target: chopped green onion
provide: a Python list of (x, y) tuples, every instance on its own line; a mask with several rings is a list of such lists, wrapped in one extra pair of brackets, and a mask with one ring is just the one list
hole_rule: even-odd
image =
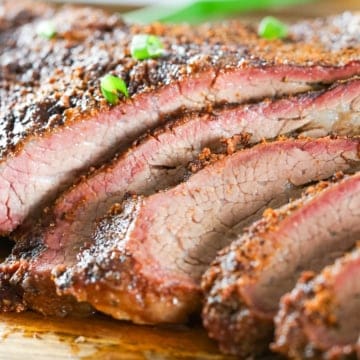
[(122, 93), (125, 97), (129, 97), (128, 90), (126, 84), (124, 80), (116, 76), (108, 74), (101, 79), (100, 87), (103, 95), (108, 102), (113, 105), (117, 104), (119, 100), (119, 93)]
[(48, 39), (52, 39), (56, 34), (57, 33), (55, 25), (52, 21), (43, 21), (39, 23), (36, 29), (37, 34), (44, 38)]
[(277, 19), (271, 16), (266, 16), (268, 17), (263, 18), (259, 25), (258, 34), (262, 37), (269, 40), (285, 38), (287, 36), (288, 32), (288, 27), (283, 23)]
[(135, 35), (132, 40), (130, 48), (131, 53), (132, 57), (138, 60), (142, 60), (147, 59), (159, 57), (163, 54), (163, 45), (161, 41), (157, 36), (151, 35)]

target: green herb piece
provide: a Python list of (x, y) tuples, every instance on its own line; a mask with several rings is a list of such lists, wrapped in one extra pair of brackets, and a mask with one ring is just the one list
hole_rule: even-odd
[(43, 21), (39, 23), (36, 29), (37, 34), (42, 37), (46, 39), (50, 39), (54, 38), (57, 32), (56, 29), (55, 25), (52, 21), (46, 20), (48, 21)]
[(142, 60), (147, 59), (159, 57), (163, 54), (163, 45), (161, 41), (157, 36), (151, 35), (135, 35), (132, 40), (130, 47), (132, 57), (138, 60)]
[(119, 93), (123, 94), (125, 97), (129, 97), (127, 86), (124, 80), (116, 76), (109, 74), (108, 74), (101, 79), (100, 87), (103, 95), (108, 102), (113, 105), (117, 104), (119, 100)]
[(194, 24), (209, 21), (223, 19), (227, 17), (234, 17), (235, 14), (245, 12), (286, 6), (311, 2), (312, 0), (191, 0), (189, 1), (163, 1), (158, 4), (156, 4), (122, 14), (121, 15), (127, 22), (144, 24), (148, 24), (157, 21), (168, 23), (181, 23), (185, 22)]
[(271, 16), (266, 16), (268, 17), (263, 18), (259, 25), (258, 34), (262, 37), (269, 40), (285, 38), (288, 34), (288, 27), (283, 23), (277, 19)]

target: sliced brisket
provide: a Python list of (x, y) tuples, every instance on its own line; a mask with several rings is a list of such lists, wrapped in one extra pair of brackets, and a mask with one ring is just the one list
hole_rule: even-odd
[(317, 277), (312, 273), (305, 273), (292, 292), (286, 295), (281, 299), (279, 312), (276, 318), (276, 339), (273, 348), (293, 359), (336, 359), (355, 358), (356, 345), (360, 332), (360, 246), (350, 253), (339, 259), (333, 265), (326, 267)]
[[(360, 73), (359, 48), (360, 16), (348, 13), (332, 18), (294, 25), (285, 41), (268, 41), (258, 38), (255, 28), (235, 22), (214, 26), (204, 25), (199, 27), (154, 25), (143, 27), (126, 25), (116, 16), (110, 16), (99, 10), (65, 7), (58, 10), (47, 8), (43, 16), (29, 12), (29, 6), (20, 1), (14, 2), (6, 1), (6, 14), (21, 13), (22, 5), (24, 17), (18, 16), (18, 27), (8, 27), (10, 15), (1, 17), (0, 36), (0, 96), (1, 100), (0, 123), (0, 233), (4, 234), (13, 230), (30, 214), (34, 216), (59, 193), (92, 165), (97, 165), (128, 146), (139, 135), (165, 121), (167, 116), (184, 110), (197, 110), (223, 103), (238, 103), (261, 98), (301, 92), (341, 79), (347, 78)], [(134, 61), (129, 54), (129, 44), (135, 33), (152, 33), (162, 37), (166, 55), (156, 60)], [(127, 82), (131, 99), (121, 101), (118, 106), (110, 107), (100, 94), (99, 79), (109, 72), (120, 76)], [(36, 27), (46, 17), (56, 25), (57, 34), (53, 40), (44, 39), (37, 34)], [(319, 28), (329, 33), (326, 39)]]
[[(55, 265), (59, 265), (54, 273), (57, 286), (63, 293), (75, 295), (78, 300), (90, 302), (95, 308), (118, 318), (128, 318), (138, 322), (170, 322), (183, 321), (187, 315), (199, 307), (200, 293), (199, 281), (203, 272), (218, 250), (228, 243), (235, 228), (240, 228), (259, 215), (266, 206), (284, 203), (297, 192), (300, 187), (311, 181), (327, 178), (336, 171), (353, 169), (359, 165), (358, 149), (360, 139), (325, 139), (315, 140), (288, 140), (262, 144), (227, 156), (199, 171), (183, 183), (171, 189), (147, 197), (133, 196), (122, 204), (114, 206), (111, 212), (99, 225), (89, 243), (95, 244), (78, 255), (73, 243), (64, 241), (60, 245), (56, 238), (44, 237), (49, 242), (41, 244), (48, 247), (36, 260), (31, 259), (34, 275), (48, 277)], [(29, 304), (32, 308), (40, 303), (45, 290), (41, 290), (35, 304)], [(47, 228), (47, 234), (56, 233), (56, 229)]]
[(319, 137), (331, 134), (344, 135), (360, 135), (360, 79), (340, 83), (328, 90), (318, 91), (274, 101), (265, 101), (258, 104), (229, 107), (210, 113), (196, 114), (192, 113), (172, 122), (137, 141), (128, 151), (117, 157), (109, 164), (92, 173), (60, 196), (51, 210), (51, 233), (44, 232), (43, 243), (67, 243), (81, 247), (89, 238), (93, 230), (93, 225), (97, 218), (102, 217), (112, 204), (122, 201), (127, 194), (147, 195), (174, 185), (182, 181), (188, 174), (187, 165), (201, 154), (202, 149), (207, 148), (214, 152), (222, 150), (223, 139), (231, 139), (226, 142), (229, 151), (235, 151), (237, 146), (256, 143), (263, 139), (272, 139), (284, 134)]
[(206, 301), (203, 312), (204, 324), (211, 337), (218, 340), (222, 349), (229, 353), (245, 355), (257, 353), (266, 349), (272, 336), (273, 320), (278, 308), (280, 297), (293, 287), (301, 272), (305, 270), (319, 271), (338, 256), (351, 248), (360, 234), (360, 171), (358, 173), (337, 183), (321, 183), (317, 186), (309, 189), (303, 197), (277, 210), (268, 209), (261, 220), (255, 223), (237, 240), (221, 253), (204, 276), (202, 285), (206, 295)]
[[(329, 90), (319, 91), (275, 101), (268, 101), (258, 104), (226, 108), (209, 114), (190, 114), (141, 140), (125, 153), (117, 158), (108, 166), (104, 167), (87, 177), (60, 197), (53, 208), (46, 215), (48, 227), (36, 233), (32, 232), (22, 236), (26, 245), (22, 245), (22, 251), (38, 247), (38, 244), (61, 244), (59, 248), (72, 248), (72, 260), (83, 246), (89, 241), (97, 217), (103, 216), (111, 205), (122, 200), (126, 193), (149, 194), (177, 183), (186, 175), (186, 166), (189, 161), (193, 160), (204, 146), (217, 151), (222, 138), (236, 136), (230, 144), (236, 143), (237, 136), (242, 134), (250, 144), (264, 138), (272, 138), (282, 134), (290, 133), (300, 135), (322, 136), (331, 133), (354, 135), (359, 133), (360, 123), (357, 107), (360, 90), (360, 80), (356, 79), (338, 84)], [(7, 299), (8, 306), (2, 308), (10, 310), (15, 303), (14, 309), (25, 307), (17, 301), (9, 301), (11, 291), (7, 290), (2, 298)], [(5, 271), (2, 277), (2, 288), (12, 288), (7, 282), (15, 270), (11, 264), (11, 271)], [(18, 298), (21, 291), (17, 290), (14, 298)], [(51, 287), (52, 283), (48, 281), (47, 286)]]
[(96, 219), (104, 215), (109, 206), (122, 200), (127, 193), (149, 194), (180, 182), (187, 173), (186, 166), (205, 146), (217, 151), (222, 138), (235, 137), (231, 143), (236, 143), (236, 137), (242, 134), (248, 143), (257, 142), (263, 138), (272, 138), (287, 133), (317, 136), (333, 133), (353, 135), (360, 133), (360, 118), (356, 107), (360, 95), (360, 79), (338, 85), (327, 91), (320, 91), (272, 102), (268, 101), (254, 105), (229, 108), (210, 114), (197, 115), (191, 114), (157, 131), (141, 140), (128, 151), (116, 159), (108, 166), (102, 168), (85, 179), (61, 196), (51, 210), (51, 231), (43, 231), (42, 243), (72, 244), (72, 247), (81, 248), (89, 239)]

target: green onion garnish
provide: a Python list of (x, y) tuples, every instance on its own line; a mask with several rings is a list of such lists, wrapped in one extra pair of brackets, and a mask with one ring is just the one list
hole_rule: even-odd
[(266, 16), (268, 17), (263, 18), (259, 25), (258, 34), (262, 37), (266, 39), (272, 40), (275, 39), (280, 39), (286, 37), (288, 33), (288, 27), (283, 23), (277, 19), (271, 16)]
[(142, 60), (147, 59), (159, 57), (163, 54), (163, 45), (161, 41), (157, 36), (151, 35), (135, 35), (132, 40), (130, 48), (131, 53), (132, 57), (138, 60)]
[(128, 90), (126, 84), (124, 80), (116, 76), (108, 74), (101, 79), (100, 88), (101, 86), (101, 91), (106, 100), (111, 104), (114, 105), (119, 101), (119, 93), (122, 93), (125, 97), (129, 97)]
[(57, 33), (55, 25), (52, 21), (43, 21), (39, 23), (36, 29), (37, 34), (42, 37), (48, 39), (52, 39), (56, 34)]

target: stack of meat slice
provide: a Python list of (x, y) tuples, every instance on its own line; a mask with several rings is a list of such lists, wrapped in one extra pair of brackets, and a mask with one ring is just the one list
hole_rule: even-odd
[[(309, 189), (303, 197), (284, 206), (277, 210), (267, 210), (262, 219), (256, 222), (227, 248), (223, 250), (203, 277), (203, 287), (206, 293), (206, 303), (203, 310), (204, 323), (209, 331), (210, 336), (220, 341), (221, 347), (227, 352), (244, 355), (264, 351), (272, 337), (273, 319), (277, 312), (280, 298), (293, 287), (302, 271), (319, 271), (351, 248), (360, 237), (360, 172), (333, 183), (321, 183)], [(345, 297), (349, 303), (347, 308), (338, 313), (340, 323), (348, 323), (349, 327), (341, 337), (340, 333), (333, 332), (334, 346), (348, 340), (354, 346), (360, 330), (359, 318), (352, 319), (350, 314), (359, 310), (359, 267), (355, 266), (349, 274), (349, 283), (338, 284), (343, 290), (341, 300), (344, 307)], [(293, 328), (297, 321), (283, 310), (279, 314), (278, 349), (283, 341), (282, 349), (289, 349), (288, 354), (299, 351), (291, 342), (304, 344), (297, 332), (301, 333), (301, 327), (295, 331), (286, 325), (290, 322)], [(332, 345), (320, 327), (313, 330), (319, 344), (326, 343)], [(328, 315), (327, 298), (315, 310)], [(292, 295), (290, 300), (283, 299), (284, 304), (293, 304), (298, 295)], [(284, 340), (283, 332), (288, 333), (288, 339)], [(307, 286), (302, 286), (303, 290), (307, 293)], [(293, 294), (298, 294), (299, 285)], [(298, 314), (301, 324), (304, 319)], [(288, 310), (296, 305), (289, 305)]]
[[(129, 318), (138, 322), (170, 322), (184, 320), (188, 314), (199, 307), (199, 278), (218, 250), (228, 243), (235, 225), (239, 229), (261, 213), (265, 207), (284, 203), (298, 192), (301, 187), (310, 182), (330, 177), (335, 171), (352, 171), (360, 166), (359, 148), (360, 138), (290, 139), (261, 144), (232, 154), (220, 156), (219, 160), (198, 171), (187, 180), (172, 188), (146, 197), (134, 196), (111, 210), (111, 216), (102, 221), (94, 234), (88, 233), (91, 227), (86, 216), (89, 207), (98, 205), (92, 195), (100, 192), (97, 188), (85, 187), (94, 203), (87, 203), (86, 193), (75, 203), (84, 213), (77, 214), (77, 207), (68, 212), (61, 212), (74, 194), (68, 192), (43, 219), (30, 230), (17, 235), (17, 245), (12, 256), (1, 266), (4, 290), (7, 282), (16, 290), (14, 297), (21, 297), (20, 303), (14, 301), (12, 292), (3, 299), (4, 308), (29, 306), (47, 314), (72, 311), (72, 305), (64, 299), (59, 300), (54, 290), (52, 297), (50, 291), (52, 283), (51, 272), (57, 277), (56, 283), (59, 289), (89, 302), (96, 308), (119, 318)], [(107, 168), (101, 172), (101, 177), (110, 172)], [(106, 183), (95, 181), (93, 186)], [(81, 250), (92, 244), (89, 250)]]
[[(134, 140), (145, 132), (164, 123), (175, 114), (202, 110), (211, 115), (214, 107), (223, 104), (236, 104), (323, 88), (337, 80), (345, 80), (360, 73), (358, 15), (346, 14), (333, 18), (294, 25), (287, 40), (270, 42), (258, 37), (256, 29), (236, 22), (230, 24), (204, 25), (199, 27), (155, 25), (144, 27), (126, 25), (116, 16), (110, 16), (99, 10), (66, 7), (59, 10), (44, 6), (40, 11), (32, 11), (30, 6), (9, 0), (0, 4), (0, 85), (1, 110), (0, 117), (0, 234), (6, 234), (12, 231), (28, 217), (36, 217), (44, 206), (50, 204), (58, 194), (92, 166), (96, 166), (128, 147)], [(136, 33), (151, 33), (159, 36), (164, 45), (164, 54), (161, 58), (136, 61), (130, 56), (129, 49), (132, 38)], [(109, 72), (126, 80), (130, 98), (110, 107), (100, 93), (100, 78)], [(347, 133), (348, 109), (344, 109), (344, 115), (337, 116), (336, 111), (342, 113), (342, 100), (338, 99), (339, 93), (331, 102), (335, 109), (325, 126), (328, 131)], [(54, 39), (42, 38), (37, 30), (45, 19), (57, 30)], [(350, 112), (358, 112), (359, 104), (354, 98), (344, 107), (351, 106)], [(289, 111), (285, 116), (302, 121), (303, 114), (297, 110), (293, 117)], [(265, 112), (264, 118), (272, 114), (271, 110)], [(284, 121), (285, 127), (292, 122)], [(279, 130), (268, 134), (276, 135)], [(310, 128), (319, 126), (310, 124)]]
[[(224, 157), (193, 175), (186, 181), (168, 190), (149, 196), (134, 196), (111, 210), (111, 215), (100, 222), (99, 227), (90, 238), (95, 245), (80, 255), (75, 262), (70, 257), (65, 267), (66, 272), (58, 271), (56, 283), (60, 289), (90, 303), (98, 309), (119, 318), (129, 318), (139, 322), (169, 322), (185, 320), (186, 316), (200, 306), (200, 277), (218, 250), (228, 244), (235, 229), (240, 229), (260, 213), (266, 206), (284, 203), (304, 185), (312, 181), (326, 178), (338, 170), (349, 170), (360, 166), (359, 149), (360, 139), (325, 139), (316, 140), (288, 140), (262, 144)], [(51, 241), (53, 232), (50, 228), (44, 241)]]
[[(360, 15), (350, 13), (291, 25), (287, 39), (270, 41), (259, 38), (255, 27), (235, 22), (195, 27), (154, 25), (144, 27), (127, 25), (118, 18), (96, 10), (66, 7), (57, 10), (45, 5), (35, 13), (27, 4), (5, 1), (0, 12), (0, 132), (0, 234), (11, 236), (16, 242), (13, 252), (0, 267), (0, 307), (2, 311), (21, 311), (28, 308), (47, 314), (89, 313), (96, 309), (117, 318), (142, 323), (181, 322), (200, 309), (202, 300), (201, 277), (218, 251), (232, 241), (268, 207), (278, 207), (298, 196), (309, 183), (327, 179), (337, 172), (354, 173), (360, 168), (360, 42)], [(242, 247), (251, 241), (249, 234), (240, 237), (214, 264), (204, 278), (206, 298), (205, 322), (212, 336), (220, 340), (227, 351), (236, 352), (243, 335), (248, 337), (241, 349), (242, 353), (251, 353), (259, 338), (266, 347), (279, 299), (303, 268), (317, 270), (334, 259), (331, 254), (314, 268), (309, 265), (322, 246), (306, 247), (306, 256), (295, 261), (284, 244), (268, 242), (264, 250), (273, 256), (289, 256), (294, 267), (286, 278), (287, 268), (279, 268), (279, 285), (264, 304), (257, 302), (267, 290), (267, 272), (263, 278), (255, 264), (243, 265)], [(359, 177), (354, 175), (332, 184), (323, 182), (305, 197), (277, 211), (267, 212), (267, 218), (251, 228), (255, 234), (267, 221), (295, 216), (295, 211), (321, 202), (321, 198)], [(160, 58), (137, 61), (130, 56), (129, 48), (133, 35), (147, 33), (158, 35), (164, 45), (164, 54)], [(324, 240), (338, 254), (348, 249), (355, 238), (339, 243), (348, 234), (357, 235), (356, 215), (347, 217), (346, 192), (341, 192), (338, 212), (346, 218), (334, 238)], [(99, 89), (100, 78), (109, 72), (125, 79), (131, 97), (113, 106), (107, 104)], [(44, 19), (50, 19), (57, 31), (53, 39), (43, 39), (35, 30)], [(243, 282), (244, 290), (234, 295), (242, 265), (245, 275), (259, 277), (256, 284)], [(258, 322), (264, 324), (263, 331), (255, 335), (245, 329)], [(237, 315), (245, 302), (241, 294), (252, 302), (241, 320)], [(359, 201), (355, 190), (353, 201)]]

